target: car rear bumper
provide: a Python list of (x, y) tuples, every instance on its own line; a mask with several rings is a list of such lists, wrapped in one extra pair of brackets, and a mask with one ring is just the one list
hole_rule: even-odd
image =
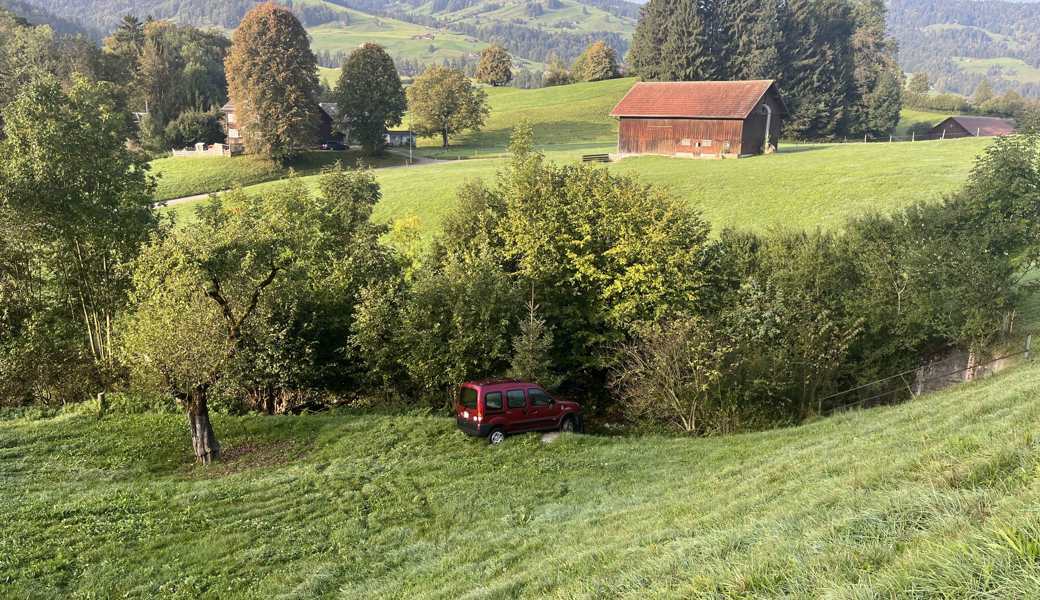
[(469, 420), (464, 419), (457, 417), (456, 420), (457, 427), (465, 433), (471, 436), (478, 437), (486, 437), (490, 434), (492, 427), (491, 425), (483, 424), (478, 424)]

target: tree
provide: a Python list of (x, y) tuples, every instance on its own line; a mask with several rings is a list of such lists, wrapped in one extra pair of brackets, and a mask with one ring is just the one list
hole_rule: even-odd
[(559, 57), (554, 54), (550, 58), (548, 62), (548, 68), (543, 77), (543, 82), (544, 86), (549, 87), (561, 85), (566, 85), (572, 83), (572, 78), (570, 73)]
[(909, 80), (908, 91), (914, 94), (926, 95), (930, 91), (931, 85), (927, 73), (919, 72), (913, 74)]
[(476, 77), (478, 81), (495, 86), (507, 85), (512, 79), (512, 58), (504, 47), (494, 44), (482, 50), (477, 68)]
[(401, 82), (393, 61), (383, 48), (375, 44), (365, 44), (353, 52), (343, 65), (334, 95), (342, 125), (352, 138), (360, 142), (366, 153), (371, 155), (379, 152), (383, 149), (386, 129), (400, 124), (407, 108), (405, 96)]
[[(0, 280), (10, 276), (11, 290), (18, 292), (10, 306), (24, 302), (29, 311), (24, 320), (13, 315), (0, 331), (0, 346), (50, 348), (65, 356), (35, 358), (69, 366), (67, 374), (89, 372), (72, 397), (63, 396), (55, 400), (75, 400), (116, 380), (121, 367), (116, 356), (116, 322), (124, 308), (129, 284), (127, 266), (136, 256), (142, 243), (156, 230), (158, 223), (151, 205), (154, 184), (141, 157), (127, 150), (128, 124), (113, 86), (76, 79), (67, 91), (59, 80), (46, 76), (25, 86), (3, 113), (5, 137), (0, 144), (0, 222), (10, 225), (3, 230), (11, 257), (17, 257), (10, 270), (0, 267)], [(52, 338), (43, 343), (34, 335)]]
[(251, 152), (284, 161), (293, 157), (302, 149), (315, 141), (318, 121), (317, 95), (319, 91), (316, 60), (306, 31), (291, 11), (272, 3), (256, 6), (246, 14), (233, 36), (231, 49), (225, 63), (230, 98), (235, 106), (246, 149)]
[(874, 89), (867, 94), (865, 99), (866, 119), (862, 130), (879, 136), (891, 133), (899, 121), (902, 107), (902, 95), (901, 76), (891, 71), (883, 72), (875, 83)]
[(510, 148), (511, 160), (487, 202), (487, 214), (474, 214), (474, 220), (498, 222), (490, 246), (499, 249), (501, 262), (526, 288), (537, 290), (540, 315), (553, 332), (552, 362), (564, 376), (602, 383), (603, 371), (617, 345), (627, 339), (639, 322), (669, 318), (695, 307), (705, 282), (702, 264), (708, 231), (705, 221), (659, 189), (602, 169), (579, 165), (549, 165), (533, 148), (533, 135), (528, 124), (515, 128)]
[(337, 389), (332, 380), (340, 380), (351, 371), (342, 349), (351, 326), (359, 290), (389, 276), (380, 269), (390, 264), (377, 239), (385, 230), (370, 223), (371, 208), (379, 198), (378, 187), (370, 173), (336, 170), (322, 174), (317, 195), (296, 180), (278, 188), (267, 197), (251, 196), (239, 190), (213, 199), (196, 211), (196, 222), (151, 241), (134, 267), (133, 313), (126, 325), (125, 350), (140, 384), (171, 395), (185, 408), (196, 459), (204, 464), (219, 457), (220, 447), (209, 419), (209, 402), (218, 386), (229, 386), (238, 393), (259, 393), (263, 411), (274, 413), (273, 394), (313, 387), (322, 390)]
[(994, 98), (995, 94), (988, 79), (983, 79), (975, 89), (973, 97), (973, 103), (977, 106), (981, 106)]
[(474, 87), (461, 71), (438, 66), (431, 66), (419, 76), (407, 90), (408, 107), (413, 119), (412, 126), (420, 136), (429, 137), (440, 135), (442, 140), (442, 147), (448, 146), (450, 136), (467, 129), (478, 130), (482, 127), (489, 112), (484, 91)]
[(666, 26), (666, 35), (660, 53), (661, 66), (659, 75), (663, 80), (674, 81), (686, 81), (709, 80), (722, 76), (709, 40), (706, 20), (710, 17), (705, 13), (703, 4), (698, 0), (675, 0), (674, 10)]
[(516, 378), (535, 382), (546, 388), (554, 388), (560, 381), (553, 368), (552, 359), (553, 335), (539, 315), (539, 308), (532, 298), (528, 304), (526, 317), (519, 323), (519, 333), (513, 338), (513, 354), (511, 360), (510, 375)]
[(733, 369), (733, 345), (716, 324), (698, 318), (675, 320), (667, 324), (647, 326), (634, 341), (625, 345), (612, 377), (612, 386), (622, 399), (622, 407), (629, 418), (638, 422), (663, 423), (683, 433), (692, 434), (711, 432), (719, 425), (713, 417), (722, 410), (721, 383)]
[(853, 75), (856, 97), (850, 104), (847, 129), (851, 132), (871, 134), (877, 136), (888, 135), (898, 123), (902, 106), (902, 92), (904, 76), (895, 59), (895, 42), (887, 36), (884, 0), (861, 0), (855, 4), (854, 13), (855, 28), (852, 39)]
[(597, 41), (590, 45), (574, 63), (572, 70), (574, 77), (581, 81), (597, 81), (617, 78), (620, 74), (615, 50), (602, 41)]
[(640, 10), (640, 17), (634, 33), (627, 60), (633, 72), (644, 80), (653, 81), (665, 80), (661, 50), (667, 38), (667, 28), (671, 13), (671, 7), (668, 0), (649, 0)]
[(220, 113), (215, 111), (207, 112), (189, 110), (183, 112), (170, 122), (165, 129), (163, 137), (166, 142), (175, 148), (190, 147), (197, 143), (211, 144), (221, 142), (225, 138), (221, 122)]

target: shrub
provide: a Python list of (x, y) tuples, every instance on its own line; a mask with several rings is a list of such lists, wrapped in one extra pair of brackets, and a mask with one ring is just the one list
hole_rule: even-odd
[(164, 142), (167, 147), (180, 148), (190, 147), (197, 143), (209, 144), (220, 143), (225, 140), (219, 113), (188, 110), (182, 113), (168, 124), (164, 133)]

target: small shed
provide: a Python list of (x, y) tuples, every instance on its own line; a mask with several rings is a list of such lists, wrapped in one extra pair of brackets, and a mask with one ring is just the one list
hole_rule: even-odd
[(930, 133), (937, 137), (951, 138), (972, 137), (988, 137), (1008, 135), (1015, 133), (1016, 129), (1014, 122), (1004, 118), (977, 116), (952, 116), (947, 118), (934, 127)]
[(788, 112), (774, 80), (748, 81), (644, 82), (636, 83), (610, 113), (620, 119), (617, 153), (622, 156), (648, 154), (690, 157), (737, 157), (769, 153), (777, 149), (783, 118)]

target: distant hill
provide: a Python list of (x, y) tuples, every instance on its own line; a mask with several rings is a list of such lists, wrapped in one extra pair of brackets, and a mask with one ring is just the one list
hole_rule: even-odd
[(100, 39), (101, 31), (97, 29), (93, 29), (76, 20), (63, 18), (56, 15), (41, 7), (22, 0), (0, 0), (0, 8), (9, 12), (34, 25), (48, 25), (58, 33), (73, 35), (84, 35), (91, 38)]
[(1029, 96), (1040, 97), (1040, 3), (1033, 1), (1013, 2), (994, 0), (889, 0), (889, 28), (899, 43), (901, 64), (907, 72), (928, 72), (938, 89), (970, 95), (983, 79), (988, 79), (997, 91), (1012, 89)]
[[(331, 66), (361, 42), (371, 41), (385, 45), (393, 56), (421, 64), (457, 59), (471, 60), (488, 43), (501, 43), (528, 67), (537, 68), (554, 54), (570, 62), (591, 42), (603, 38), (624, 57), (644, 0), (281, 0), (294, 11), (311, 33), (315, 48)], [(939, 90), (970, 94), (982, 80), (987, 78), (998, 92), (1009, 89), (1040, 98), (1040, 3), (1036, 0), (889, 0), (889, 29), (900, 45), (900, 63), (907, 72), (928, 72)], [(96, 38), (113, 29), (125, 13), (229, 30), (236, 27), (244, 13), (261, 0), (46, 0), (0, 0), (0, 4), (33, 22), (47, 22), (60, 31), (83, 30)]]
[[(591, 42), (603, 38), (623, 55), (638, 17), (639, 6), (618, 0), (417, 0), (284, 0), (298, 15), (306, 27), (315, 31), (316, 49), (350, 51), (359, 41), (373, 41), (384, 44), (395, 54), (418, 60), (440, 60), (448, 57), (472, 54), (492, 42), (504, 44), (515, 56), (537, 62), (544, 62), (554, 52), (565, 60), (572, 60)], [(143, 18), (149, 16), (196, 25), (233, 29), (245, 13), (260, 0), (141, 0), (129, 3), (124, 0), (30, 0), (32, 5), (65, 19), (76, 20), (88, 27), (104, 31), (112, 30), (124, 14), (131, 13)]]

